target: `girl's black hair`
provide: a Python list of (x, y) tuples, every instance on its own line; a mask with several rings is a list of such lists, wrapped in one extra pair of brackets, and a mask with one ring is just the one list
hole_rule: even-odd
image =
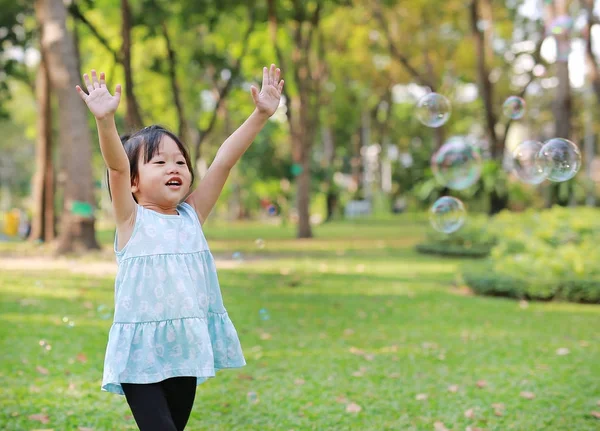
[[(152, 125), (138, 131), (131, 135), (126, 134), (119, 136), (129, 160), (131, 181), (132, 183), (138, 179), (139, 173), (138, 165), (139, 161), (140, 151), (144, 150), (144, 163), (148, 163), (159, 151), (161, 138), (165, 135), (169, 136), (176, 144), (184, 157), (186, 164), (191, 174), (191, 186), (194, 182), (195, 176), (187, 147), (174, 133), (159, 125)], [(112, 202), (112, 196), (110, 190), (109, 172), (107, 171), (106, 175), (109, 195)]]

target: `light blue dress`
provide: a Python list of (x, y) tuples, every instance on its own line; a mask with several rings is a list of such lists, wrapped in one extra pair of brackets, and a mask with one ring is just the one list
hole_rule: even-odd
[(182, 203), (177, 208), (179, 215), (165, 215), (138, 205), (136, 221), (131, 238), (121, 251), (117, 251), (117, 238), (115, 238), (115, 251), (118, 267), (115, 283), (115, 308), (114, 321), (110, 330), (105, 359), (102, 390), (123, 395), (121, 383), (151, 383), (178, 376), (196, 376), (198, 384), (215, 375), (218, 369), (241, 367), (246, 365), (237, 333), (223, 304), (214, 261), (195, 211), (188, 203)]

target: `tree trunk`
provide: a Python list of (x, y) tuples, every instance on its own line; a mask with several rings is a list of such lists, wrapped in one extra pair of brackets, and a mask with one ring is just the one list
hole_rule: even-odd
[(41, 45), (46, 57), (51, 85), (58, 99), (59, 109), (60, 145), (62, 168), (66, 174), (64, 185), (64, 200), (60, 232), (56, 252), (60, 254), (75, 251), (99, 248), (95, 235), (95, 220), (93, 216), (82, 216), (73, 213), (74, 207), (82, 205), (94, 206), (93, 180), (91, 167), (92, 155), (92, 142), (87, 123), (87, 111), (83, 106), (80, 98), (74, 89), (74, 83), (79, 81), (74, 42), (66, 27), (66, 9), (62, 0), (36, 0), (35, 6), (36, 14), (42, 33)]
[[(555, 35), (557, 51), (556, 73), (558, 80), (558, 84), (555, 97), (553, 104), (553, 110), (555, 122), (555, 136), (561, 138), (570, 139), (571, 131), (572, 102), (571, 98), (570, 83), (568, 64), (568, 59), (570, 46), (570, 36), (567, 31), (563, 33)], [(561, 196), (559, 192), (560, 184), (554, 182), (550, 188), (549, 199), (546, 206), (550, 207), (555, 203), (562, 206), (567, 206), (569, 202), (569, 198), (573, 191), (573, 179), (567, 183), (568, 191), (566, 195)], [(568, 15), (568, 6), (566, 0), (555, 0), (554, 3), (546, 6), (546, 28), (550, 28), (552, 22), (556, 16)]]
[(54, 182), (52, 152), (52, 114), (51, 103), (50, 80), (45, 55), (42, 49), (40, 63), (37, 74), (36, 91), (36, 96), (38, 108), (37, 130), (36, 167), (33, 182), (33, 195), (34, 207), (31, 232), (28, 239), (49, 242), (55, 240), (54, 187)]
[(129, 0), (121, 0), (121, 8), (122, 24), (121, 28), (122, 40), (122, 56), (125, 78), (126, 112), (125, 118), (127, 126), (130, 130), (140, 130), (143, 126), (143, 121), (140, 112), (138, 103), (134, 91), (134, 84), (132, 75), (131, 58), (131, 13), (129, 4)]

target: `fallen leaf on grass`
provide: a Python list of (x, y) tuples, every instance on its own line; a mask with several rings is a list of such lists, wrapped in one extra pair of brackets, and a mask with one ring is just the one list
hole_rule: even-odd
[(339, 396), (336, 398), (336, 402), (340, 403), (344, 403), (344, 404), (348, 402), (348, 399), (344, 396)]
[(591, 414), (591, 415), (597, 419), (600, 419), (600, 412), (596, 411), (592, 411)]
[(533, 399), (535, 398), (535, 394), (531, 392), (526, 391), (522, 391), (520, 394), (520, 396), (526, 399)]
[(297, 385), (303, 385), (305, 384), (305, 380), (300, 378), (298, 379), (297, 379), (293, 382)]
[(355, 331), (353, 329), (349, 328), (348, 328), (346, 329), (345, 329), (343, 333), (345, 336), (349, 336), (354, 334)]
[(519, 301), (519, 307), (522, 309), (527, 309), (529, 305), (530, 304), (526, 301), (524, 300), (520, 300), (522, 301)]
[(504, 415), (502, 414), (504, 414), (502, 410), (500, 410), (496, 409), (495, 411), (494, 409), (494, 415), (500, 417)]
[(85, 427), (79, 427), (78, 430), (81, 431), (94, 431), (94, 429), (93, 428)]
[(459, 386), (457, 385), (450, 385), (448, 388), (448, 390), (449, 392), (454, 393), (458, 392), (459, 388)]
[(351, 413), (357, 413), (361, 411), (362, 410), (361, 406), (355, 403), (351, 403), (346, 406), (346, 412)]
[(241, 380), (254, 380), (254, 378), (253, 376), (241, 373), (236, 377)]
[(82, 363), (86, 363), (87, 361), (87, 356), (83, 353), (78, 353), (76, 357), (76, 360)]
[(40, 393), (41, 391), (42, 390), (38, 387), (34, 385), (30, 385), (29, 390), (31, 391), (29, 392), (36, 393)]
[(447, 429), (444, 423), (440, 421), (436, 421), (434, 424), (434, 430), (437, 431), (449, 431), (448, 427)]
[(425, 394), (417, 394), (416, 396), (416, 400), (421, 401), (425, 400), (427, 399), (427, 395)]
[(47, 375), (49, 374), (49, 370), (43, 367), (38, 365), (37, 367), (36, 365), (36, 369), (40, 374)]
[(480, 388), (485, 388), (487, 385), (487, 381), (483, 380), (479, 380), (478, 382), (477, 380), (476, 386)]
[(400, 378), (400, 373), (395, 372), (390, 374), (387, 377), (391, 379)]
[(364, 355), (365, 354), (364, 350), (357, 348), (352, 346), (351, 348), (350, 346), (349, 352), (355, 355), (360, 356)]
[(580, 340), (579, 343), (580, 346), (583, 347), (588, 347), (590, 345), (588, 341), (584, 340)]
[(494, 409), (499, 410), (503, 410), (505, 407), (506, 406), (502, 403), (493, 403), (492, 406)]
[(264, 332), (266, 333), (261, 333), (260, 338), (262, 340), (268, 340), (272, 338), (271, 334)]
[(472, 408), (469, 409), (464, 412), (464, 414), (465, 418), (472, 419), (476, 418), (475, 417), (474, 409)]
[(44, 424), (46, 424), (50, 422), (49, 417), (47, 414), (41, 413), (37, 413), (39, 414), (34, 414), (29, 416), (28, 419), (38, 421)]
[(563, 356), (569, 354), (570, 352), (568, 348), (560, 348), (556, 350), (556, 354), (560, 356)]
[(472, 427), (468, 426), (465, 431), (485, 431), (481, 428), (477, 427)]

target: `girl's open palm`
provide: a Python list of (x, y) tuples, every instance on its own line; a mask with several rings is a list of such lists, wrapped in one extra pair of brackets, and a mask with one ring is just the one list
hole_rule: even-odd
[(263, 70), (263, 76), (262, 87), (260, 91), (254, 86), (251, 87), (252, 96), (257, 109), (261, 112), (270, 116), (274, 114), (278, 107), (280, 102), (281, 94), (284, 85), (284, 81), (280, 79), (280, 69), (273, 64), (272, 63), (270, 68), (264, 67)]
[(114, 114), (118, 107), (121, 96), (121, 86), (117, 84), (114, 96), (110, 94), (106, 86), (105, 79), (105, 74), (101, 71), (99, 80), (95, 70), (91, 70), (92, 80), (90, 81), (88, 74), (82, 75), (88, 91), (88, 95), (83, 91), (79, 85), (75, 86), (78, 93), (85, 102), (92, 113), (97, 119), (102, 119), (107, 116)]

